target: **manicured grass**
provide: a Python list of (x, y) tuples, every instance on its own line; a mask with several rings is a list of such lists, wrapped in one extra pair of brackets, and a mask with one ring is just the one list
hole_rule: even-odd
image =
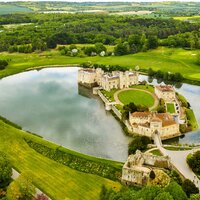
[(150, 85), (135, 85), (131, 86), (131, 88), (142, 89), (142, 90), (146, 90), (152, 93), (154, 93), (154, 86)]
[(119, 89), (113, 89), (109, 91), (104, 90), (100, 91), (102, 92), (102, 95), (103, 93), (105, 97), (111, 101), (115, 101), (114, 98), (114, 93)]
[(175, 109), (174, 104), (172, 103), (167, 103), (167, 112), (172, 113), (172, 114), (176, 112)]
[[(35, 185), (41, 189), (46, 193), (53, 199), (57, 199), (61, 200), (66, 198), (71, 199), (98, 199), (99, 193), (103, 184), (104, 184), (108, 187), (119, 190), (121, 186), (120, 183), (109, 180), (96, 175), (89, 174), (80, 172), (58, 163), (45, 157), (38, 153), (28, 146), (28, 145), (23, 138), (28, 138), (32, 140), (36, 141), (49, 146), (55, 149), (59, 147), (52, 143), (50, 143), (38, 137), (25, 132), (15, 128), (7, 124), (0, 120), (0, 150), (6, 153), (14, 168), (18, 169), (21, 172), (28, 171), (33, 178)], [(83, 157), (88, 158), (94, 160), (100, 160), (102, 159), (95, 158), (77, 153), (66, 149), (65, 150)], [(102, 160), (102, 162), (106, 162), (110, 164), (115, 165), (118, 167), (122, 167), (122, 164), (117, 162), (111, 161)]]
[(141, 91), (129, 90), (125, 91), (123, 91), (118, 94), (118, 97), (121, 102), (125, 105), (130, 103), (132, 102), (136, 104), (137, 105), (144, 105), (149, 107), (153, 106), (154, 102), (154, 98), (149, 94), (145, 92)]
[(116, 56), (102, 57), (98, 56), (90, 57), (74, 57), (62, 56), (57, 50), (53, 50), (40, 53), (23, 54), (15, 53), (10, 54), (6, 52), (0, 54), (1, 59), (11, 59), (9, 65), (6, 70), (0, 71), (0, 77), (5, 76), (23, 71), (28, 68), (33, 67), (49, 65), (62, 65), (79, 64), (85, 62), (91, 61), (93, 63), (103, 64), (110, 65), (120, 65), (126, 67), (132, 68), (134, 69), (137, 64), (141, 68), (146, 70), (150, 67), (155, 70), (160, 70), (173, 72), (181, 72), (184, 77), (193, 80), (200, 80), (200, 67), (196, 63), (196, 57), (197, 51), (195, 50), (191, 51), (178, 48), (172, 48), (160, 47), (160, 48), (146, 52), (141, 52), (136, 54), (121, 56)]
[(179, 151), (190, 150), (193, 148), (189, 147), (165, 147), (165, 149), (175, 151)]
[(158, 156), (162, 156), (161, 152), (157, 149), (153, 150), (149, 152), (152, 153), (154, 155)]
[(186, 112), (187, 118), (192, 127), (193, 130), (196, 130), (198, 127), (198, 123), (194, 114), (193, 110), (191, 109), (186, 109)]

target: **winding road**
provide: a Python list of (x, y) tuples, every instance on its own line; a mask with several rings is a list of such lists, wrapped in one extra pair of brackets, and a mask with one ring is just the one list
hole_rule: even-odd
[(158, 106), (159, 101), (155, 94), (152, 93), (146, 90), (134, 88), (124, 88), (126, 89), (118, 90), (118, 91), (114, 93), (114, 99), (116, 103), (121, 105), (123, 106), (124, 104), (120, 101), (118, 97), (119, 93), (123, 92), (124, 91), (131, 91), (129, 90), (137, 91), (141, 91), (146, 93), (150, 95), (154, 98), (154, 102), (153, 106), (150, 107), (149, 110), (152, 110)]
[(200, 190), (200, 181), (198, 178), (188, 165), (186, 161), (188, 154), (192, 153), (198, 150), (200, 150), (200, 148), (195, 148), (191, 150), (184, 150), (176, 151), (168, 150), (162, 147), (162, 143), (158, 134), (155, 134), (154, 137), (154, 141), (157, 146), (157, 147), (164, 156), (168, 156), (170, 159), (173, 166), (187, 179), (190, 179)]

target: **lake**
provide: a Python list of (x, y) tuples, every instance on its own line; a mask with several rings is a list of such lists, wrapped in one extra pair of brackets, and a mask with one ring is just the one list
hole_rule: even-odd
[[(26, 72), (7, 77), (0, 80), (0, 115), (21, 126), (26, 130), (36, 133), (42, 136), (46, 139), (76, 151), (93, 156), (120, 161), (126, 161), (128, 154), (128, 143), (131, 139), (125, 136), (119, 123), (109, 112), (105, 111), (104, 106), (100, 99), (96, 96), (92, 95), (91, 90), (78, 86), (77, 79), (77, 74), (78, 68), (72, 67), (64, 68), (51, 68)], [(200, 113), (199, 115), (200, 106), (199, 102), (200, 98), (200, 87), (184, 84), (177, 91), (184, 95), (190, 103), (200, 124)], [(183, 139), (179, 139), (179, 143), (200, 143), (200, 130), (187, 134)], [(140, 75), (140, 80), (148, 80), (147, 76)], [(151, 84), (158, 84), (155, 79)]]
[(27, 130), (38, 134), (49, 140), (73, 150), (86, 154), (120, 161), (126, 161), (128, 154), (128, 149), (127, 145), (129, 138), (124, 135), (120, 125), (110, 113), (105, 111), (104, 106), (100, 99), (91, 97), (92, 95), (84, 88), (79, 88), (77, 81), (77, 72), (78, 68), (71, 68), (55, 68), (43, 69), (39, 71), (31, 71), (18, 74), (4, 78), (0, 81), (0, 115), (22, 126), (24, 130)]

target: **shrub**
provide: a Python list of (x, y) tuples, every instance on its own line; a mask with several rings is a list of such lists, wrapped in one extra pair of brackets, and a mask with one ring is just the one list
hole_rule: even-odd
[(186, 200), (188, 199), (187, 196), (180, 185), (177, 185), (179, 184), (175, 182), (171, 182), (165, 189), (165, 191), (170, 193), (174, 200)]
[(5, 69), (8, 64), (9, 63), (5, 60), (0, 60), (0, 70), (1, 70)]
[(12, 169), (11, 165), (6, 156), (3, 152), (0, 152), (0, 187), (2, 188), (6, 186), (10, 183), (12, 174)]
[(56, 149), (48, 147), (44, 145), (31, 140), (26, 140), (27, 144), (36, 151), (41, 154), (49, 158), (69, 167), (76, 170), (87, 173), (94, 174), (107, 178), (114, 180), (120, 179), (121, 175), (121, 168), (116, 168), (115, 166), (108, 163), (107, 162), (90, 160), (81, 156), (72, 154), (61, 149), (60, 148), (62, 147), (57, 147)]
[(193, 171), (199, 174), (200, 174), (200, 151), (197, 151), (193, 154), (189, 154), (187, 158), (187, 162), (189, 166), (190, 166)]
[(191, 194), (195, 194), (199, 193), (199, 190), (193, 182), (188, 179), (184, 180), (184, 181), (182, 185), (183, 190), (184, 190), (188, 197), (190, 197)]
[(146, 150), (148, 144), (152, 143), (151, 142), (150, 138), (149, 138), (146, 136), (136, 136), (131, 142), (129, 145), (128, 149), (128, 153), (130, 154), (134, 154), (136, 151), (137, 150)]

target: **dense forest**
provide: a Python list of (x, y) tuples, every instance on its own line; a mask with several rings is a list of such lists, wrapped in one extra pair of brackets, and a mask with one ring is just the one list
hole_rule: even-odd
[[(98, 14), (20, 14), (14, 14), (12, 15), (5, 15), (0, 17), (0, 36), (1, 34), (0, 41), (1, 44), (0, 51), (9, 51), (9, 47), (13, 53), (13, 51), (26, 52), (31, 52), (35, 50), (44, 50), (48, 48), (55, 48), (58, 44), (62, 45), (69, 44), (78, 44), (76, 43), (84, 44), (101, 42), (101, 43), (109, 45), (118, 45), (124, 47), (123, 54), (134, 53), (140, 51), (144, 51), (155, 48), (159, 45), (174, 46), (179, 46), (191, 48), (199, 48), (200, 46), (199, 32), (200, 25), (172, 19), (160, 19), (142, 18), (127, 16), (117, 16)], [(9, 24), (20, 24), (20, 23), (24, 25), (9, 28)]]

